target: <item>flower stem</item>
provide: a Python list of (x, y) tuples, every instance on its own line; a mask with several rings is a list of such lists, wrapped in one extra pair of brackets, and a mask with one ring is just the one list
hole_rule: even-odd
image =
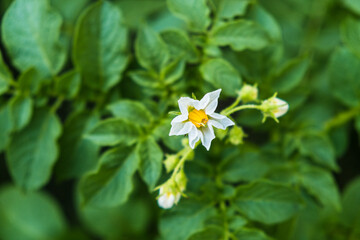
[[(184, 163), (187, 159), (189, 155), (189, 154), (194, 150), (189, 147), (187, 147), (184, 149), (184, 153), (182, 153), (182, 157), (181, 158), (174, 169), (172, 174), (170, 178), (171, 179), (175, 180), (176, 175), (181, 168), (183, 168)], [(197, 143), (196, 143), (194, 148), (196, 148), (199, 143), (198, 141)]]
[(231, 110), (239, 104), (241, 100), (241, 96), (239, 93), (238, 96), (234, 102), (235, 103), (233, 103), (228, 107), (221, 112), (220, 114), (225, 115), (225, 113), (226, 113)]
[(257, 105), (249, 104), (248, 105), (244, 105), (236, 107), (230, 110), (222, 112), (223, 115), (227, 116), (235, 112), (246, 109), (255, 109), (262, 110), (261, 105)]
[(342, 125), (350, 120), (360, 113), (360, 105), (358, 106), (353, 108), (348, 110), (349, 111), (342, 112), (326, 122), (325, 121), (324, 127), (324, 131), (329, 131), (329, 130), (338, 126)]

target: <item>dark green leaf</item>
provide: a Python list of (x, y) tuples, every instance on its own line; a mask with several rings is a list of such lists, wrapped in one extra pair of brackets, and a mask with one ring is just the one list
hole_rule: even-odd
[(21, 73), (19, 80), (18, 78), (19, 88), (20, 90), (25, 93), (36, 94), (39, 92), (41, 85), (45, 80), (41, 75), (38, 70), (34, 68), (31, 68)]
[(190, 40), (186, 33), (182, 31), (173, 29), (172, 30), (168, 30), (161, 32), (161, 36), (164, 41), (167, 45), (170, 55), (173, 59), (185, 58), (188, 61), (192, 63), (198, 61), (199, 57), (198, 55), (199, 55), (198, 51)]
[(16, 130), (20, 130), (28, 124), (31, 118), (33, 111), (33, 101), (31, 97), (22, 95), (16, 95), (10, 100), (9, 105), (10, 110), (11, 118), (13, 122), (13, 129)]
[(135, 44), (135, 49), (136, 57), (140, 64), (145, 68), (149, 70), (152, 70), (158, 73), (163, 69), (169, 58), (169, 53), (165, 43), (155, 31), (148, 27), (143, 27), (139, 32)]
[(258, 50), (263, 48), (269, 44), (269, 39), (268, 35), (264, 29), (253, 21), (245, 20), (238, 20), (231, 22), (225, 23), (216, 28), (212, 33), (209, 39), (211, 43), (216, 45), (223, 46), (230, 45), (233, 50), (237, 51), (241, 51), (247, 49)]
[[(349, 17), (342, 23), (341, 28), (341, 36), (342, 40), (351, 51), (359, 57), (360, 57), (360, 47), (358, 43), (359, 43), (360, 39), (360, 21)], [(359, 7), (360, 9), (360, 4)]]
[(73, 55), (73, 59), (76, 66), (80, 71), (85, 84), (90, 87), (96, 89), (100, 89), (105, 92), (119, 82), (121, 78), (121, 74), (127, 65), (128, 59), (124, 52), (127, 44), (127, 31), (125, 27), (122, 23), (122, 16), (119, 10), (108, 1), (99, 1), (88, 7), (86, 11), (82, 14), (77, 23), (74, 39)]
[(212, 59), (206, 62), (201, 65), (200, 70), (202, 75), (205, 80), (211, 83), (217, 88), (221, 88), (226, 95), (235, 96), (237, 90), (240, 90), (242, 80), (239, 74), (233, 67), (230, 63), (223, 59)]
[(12, 131), (13, 123), (10, 112), (10, 108), (8, 104), (4, 105), (0, 108), (0, 151), (3, 151), (7, 145), (8, 143), (11, 131)]
[(224, 230), (220, 228), (216, 227), (207, 227), (207, 228), (190, 236), (191, 237), (187, 239), (189, 240), (223, 240), (224, 238)]
[(143, 179), (147, 184), (150, 191), (152, 191), (161, 175), (163, 157), (163, 153), (160, 147), (152, 137), (148, 137), (148, 138), (140, 142), (138, 146), (139, 155), (141, 160), (140, 163), (140, 169), (139, 167), (140, 174)]
[(165, 84), (171, 84), (178, 80), (183, 76), (185, 69), (185, 61), (181, 59), (179, 59), (173, 61), (164, 68), (162, 74), (163, 79)]
[(97, 144), (101, 146), (110, 146), (122, 143), (127, 145), (131, 145), (133, 143), (138, 139), (140, 135), (140, 131), (138, 127), (134, 123), (121, 119), (108, 119), (102, 121), (95, 125), (95, 126), (89, 133), (86, 137)]
[(12, 75), (10, 71), (4, 61), (2, 55), (0, 51), (0, 96), (8, 90), (9, 82), (12, 81)]
[(360, 15), (360, 2), (357, 0), (344, 0), (342, 1), (344, 5), (354, 12)]
[(345, 225), (358, 229), (360, 228), (360, 212), (358, 208), (357, 207), (360, 201), (360, 178), (358, 177), (357, 177), (346, 187), (342, 200), (343, 207), (343, 211), (341, 217), (342, 220)]
[(51, 8), (46, 0), (16, 0), (11, 5), (4, 16), (2, 27), (3, 40), (8, 51), (12, 58), (14, 64), (19, 70), (24, 71), (34, 66), (42, 76), (55, 76), (61, 69), (65, 61), (66, 51), (61, 45), (59, 38), (62, 21), (61, 16)]
[(108, 108), (114, 116), (120, 119), (128, 120), (128, 121), (133, 123), (134, 124), (142, 126), (146, 126), (150, 124), (152, 122), (153, 118), (152, 114), (151, 114), (145, 106), (140, 102), (135, 101), (131, 100), (119, 100), (109, 105)]
[(279, 25), (273, 16), (264, 8), (259, 4), (255, 4), (251, 9), (250, 14), (249, 14), (251, 19), (257, 23), (265, 29), (272, 40), (276, 41), (280, 41), (282, 38), (282, 34), (281, 29)]
[(246, 12), (247, 8), (250, 3), (252, 3), (252, 0), (221, 0), (219, 4), (218, 11), (218, 18), (230, 19), (235, 17), (238, 16), (243, 16)]
[(67, 99), (71, 99), (75, 97), (80, 89), (81, 80), (81, 76), (80, 75), (77, 71), (73, 70), (62, 75), (55, 80), (55, 90), (58, 95), (62, 96)]
[(58, 150), (56, 142), (61, 132), (61, 123), (54, 113), (46, 109), (42, 109), (36, 111), (28, 125), (20, 131), (14, 134), (12, 137), (6, 152), (7, 158), (7, 163), (11, 174), (16, 184), (24, 189), (33, 190), (42, 187), (50, 178), (52, 168), (56, 160), (58, 154)]
[(113, 207), (121, 204), (125, 202), (133, 188), (132, 179), (134, 174), (138, 167), (140, 160), (137, 152), (132, 148), (120, 146), (109, 150), (102, 155), (99, 162), (99, 167), (96, 172), (89, 174), (83, 178), (80, 184), (80, 190), (82, 197), (82, 203), (102, 207)]
[(66, 122), (64, 126), (63, 134), (59, 140), (60, 150), (60, 154), (58, 163), (56, 167), (56, 172), (59, 179), (65, 179), (79, 177), (96, 166), (100, 147), (88, 139), (83, 136), (99, 121), (99, 116), (87, 112), (83, 112), (70, 117)]
[(42, 193), (38, 192), (33, 192), (25, 193), (12, 186), (5, 186), (0, 191), (0, 238), (6, 240), (14, 239), (31, 240), (37, 240), (58, 239), (65, 233), (66, 227), (63, 215), (54, 200)]
[(346, 48), (343, 47), (336, 50), (333, 54), (330, 61), (329, 70), (330, 86), (331, 84), (332, 93), (338, 100), (347, 105), (351, 107), (356, 106), (360, 104), (360, 83), (359, 79), (360, 71), (360, 59), (354, 55)]
[(271, 238), (267, 236), (264, 232), (258, 229), (243, 228), (235, 233), (235, 237), (236, 236), (238, 240), (246, 239), (247, 240), (270, 240)]
[(134, 71), (129, 74), (133, 81), (137, 83), (139, 85), (145, 88), (149, 87), (150, 88), (158, 88), (161, 86), (157, 76), (154, 73), (146, 71), (138, 70), (140, 71)]
[(264, 182), (260, 181), (258, 182), (254, 182), (250, 184), (241, 186), (237, 190), (237, 195), (234, 202), (237, 207), (244, 215), (253, 220), (268, 224), (275, 224), (287, 220), (296, 214), (302, 208), (302, 200), (298, 192), (291, 188), (284, 185), (272, 183), (273, 182)]
[(207, 0), (167, 0), (168, 7), (172, 12), (173, 14), (187, 22), (190, 29), (197, 32), (202, 32), (206, 30), (210, 24), (210, 20), (209, 16), (210, 12), (209, 8), (207, 6)]

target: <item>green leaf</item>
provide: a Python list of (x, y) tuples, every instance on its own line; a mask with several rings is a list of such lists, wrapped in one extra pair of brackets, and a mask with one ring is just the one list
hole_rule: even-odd
[(360, 2), (357, 0), (344, 0), (342, 1), (345, 6), (354, 12), (360, 15)]
[(274, 17), (264, 8), (259, 4), (255, 4), (251, 9), (250, 13), (249, 14), (250, 19), (257, 23), (264, 28), (267, 32), (270, 38), (275, 41), (281, 41), (282, 37), (282, 33), (281, 28)]
[(78, 93), (80, 89), (81, 80), (81, 76), (76, 70), (72, 70), (65, 73), (59, 77), (55, 79), (55, 90), (58, 95), (62, 96), (67, 99), (73, 99)]
[(325, 207), (329, 206), (338, 211), (342, 210), (341, 209), (340, 196), (338, 188), (334, 179), (330, 173), (320, 168), (312, 167), (308, 167), (301, 170), (301, 179), (302, 183), (306, 189), (320, 201)]
[(1, 106), (0, 111), (0, 151), (3, 151), (7, 145), (10, 138), (10, 134), (12, 130), (13, 124), (13, 123), (10, 112), (10, 108), (8, 104)]
[(45, 80), (41, 75), (37, 69), (32, 67), (32, 68), (22, 72), (22, 73), (18, 79), (19, 89), (23, 92), (27, 94), (28, 93), (32, 94), (36, 94), (38, 93), (40, 89), (42, 84)]
[(220, 59), (212, 59), (202, 64), (200, 68), (200, 72), (205, 80), (211, 83), (217, 88), (221, 88), (226, 95), (235, 96), (237, 90), (240, 90), (242, 80), (239, 74), (233, 67), (230, 63), (223, 59), (219, 58)]
[(264, 232), (258, 229), (244, 228), (235, 233), (234, 235), (240, 240), (244, 239), (249, 240), (270, 240), (271, 238), (267, 236)]
[(4, 16), (2, 24), (2, 33), (4, 42), (9, 54), (12, 58), (14, 64), (20, 71), (24, 71), (34, 66), (42, 76), (55, 76), (61, 69), (65, 61), (66, 55), (66, 51), (60, 44), (60, 30), (62, 22), (61, 16), (49, 6), (48, 1), (44, 0), (16, 0), (11, 5)]
[(112, 146), (121, 143), (128, 145), (130, 145), (136, 141), (137, 141), (140, 135), (140, 131), (138, 127), (133, 123), (122, 119), (118, 119), (114, 118), (115, 119), (110, 119), (104, 120), (95, 125), (93, 129), (89, 133), (86, 137), (90, 140), (101, 146)]
[(302, 200), (298, 192), (287, 186), (268, 182), (260, 181), (238, 187), (237, 191), (237, 195), (234, 202), (240, 212), (252, 220), (261, 222), (267, 224), (275, 224), (287, 220), (296, 214), (302, 208)]
[(0, 53), (0, 95), (1, 95), (7, 91), (9, 86), (9, 82), (12, 81), (12, 75), (9, 69), (5, 63), (2, 56), (1, 51)]
[(42, 109), (36, 111), (28, 125), (20, 131), (14, 134), (12, 137), (6, 152), (7, 162), (11, 175), (18, 186), (28, 190), (33, 190), (42, 187), (50, 178), (52, 168), (56, 160), (58, 154), (58, 150), (56, 142), (61, 132), (61, 123), (54, 113), (46, 109)]
[(99, 120), (99, 116), (85, 111), (86, 112), (81, 112), (70, 117), (65, 123), (63, 133), (59, 140), (60, 150), (59, 160), (56, 167), (56, 174), (58, 178), (62, 180), (81, 176), (88, 171), (94, 169), (97, 163), (100, 147), (88, 139), (84, 138), (84, 135), (88, 133), (90, 129), (92, 129)]
[(210, 240), (219, 240), (224, 239), (224, 236), (225, 230), (218, 227), (216, 227), (210, 226), (212, 227), (208, 227), (203, 230), (192, 235), (187, 239), (190, 240), (205, 240), (203, 239)]
[(87, 175), (80, 181), (80, 192), (82, 196), (82, 203), (102, 207), (113, 207), (121, 204), (125, 202), (133, 188), (132, 179), (134, 174), (138, 167), (140, 159), (137, 153), (133, 148), (121, 146), (120, 147), (114, 148), (107, 151), (102, 155), (99, 161), (99, 166), (96, 172)]
[(238, 20), (231, 22), (225, 23), (216, 28), (211, 34), (209, 39), (210, 43), (215, 45), (222, 46), (230, 45), (231, 48), (236, 51), (241, 51), (247, 49), (258, 50), (263, 48), (269, 44), (269, 39), (268, 35), (264, 29), (253, 21), (245, 20)]
[(223, 180), (228, 182), (235, 183), (242, 181), (250, 181), (258, 179), (264, 176), (267, 171), (268, 171), (269, 167), (267, 163), (261, 155), (257, 152), (246, 152), (240, 153), (236, 152), (236, 153), (221, 162), (219, 171), (221, 171)]
[(165, 43), (156, 32), (149, 27), (143, 27), (138, 33), (135, 44), (135, 51), (136, 57), (141, 66), (149, 70), (152, 70), (159, 74), (169, 59), (169, 53), (167, 47)]
[(28, 124), (30, 120), (33, 113), (33, 101), (31, 97), (22, 95), (21, 96), (20, 94), (15, 96), (10, 100), (9, 104), (10, 112), (13, 123), (13, 130), (20, 130)]
[(206, 0), (167, 0), (168, 7), (174, 15), (184, 20), (188, 25), (190, 29), (196, 32), (202, 32), (206, 31), (211, 22), (209, 17), (210, 11), (207, 5)]
[(142, 126), (146, 126), (150, 125), (153, 120), (153, 116), (152, 115), (144, 105), (140, 102), (132, 100), (119, 100), (113, 103), (112, 103), (107, 107), (113, 115), (119, 119), (123, 119), (133, 123), (134, 124)]
[(335, 153), (334, 149), (329, 139), (324, 135), (317, 134), (313, 133), (309, 133), (301, 136), (300, 141), (299, 150), (302, 155), (311, 157), (312, 160), (317, 163), (334, 170), (339, 170), (336, 162)]
[(329, 69), (329, 74), (331, 90), (332, 94), (340, 101), (345, 104), (351, 107), (359, 106), (360, 102), (360, 83), (359, 79), (360, 71), (360, 59), (351, 53), (347, 48), (342, 47), (333, 52), (330, 62)]
[(360, 201), (360, 177), (358, 177), (353, 180), (348, 185), (345, 189), (342, 200), (343, 210), (341, 216), (342, 221), (346, 226), (356, 228), (354, 229), (359, 229), (360, 227), (360, 212), (357, 207)]
[(175, 29), (170, 29), (172, 30), (168, 30), (161, 32), (161, 37), (163, 40), (167, 45), (171, 58), (175, 59), (184, 58), (189, 62), (194, 63), (198, 61), (199, 59), (199, 53), (198, 51), (190, 40), (186, 33), (186, 32)]
[(175, 82), (181, 78), (184, 74), (185, 68), (185, 61), (181, 59), (179, 59), (171, 62), (163, 69), (162, 73), (165, 85), (169, 85)]
[(180, 240), (187, 239), (193, 234), (201, 230), (205, 227), (205, 221), (212, 216), (216, 215), (216, 210), (212, 207), (207, 206), (202, 204), (198, 202), (192, 202), (184, 200), (181, 200), (180, 204), (170, 211), (164, 213), (160, 220), (160, 233), (163, 239), (170, 240)]
[(309, 66), (309, 60), (306, 56), (300, 58), (294, 59), (287, 62), (274, 76), (271, 84), (275, 92), (285, 93), (290, 91), (297, 87), (304, 78), (304, 77)]
[(35, 240), (58, 239), (65, 233), (66, 227), (64, 217), (55, 201), (45, 194), (38, 192), (33, 192), (25, 193), (12, 186), (1, 187), (0, 194), (0, 238), (5, 240), (9, 239)]
[[(359, 57), (360, 57), (360, 47), (358, 43), (359, 43), (360, 39), (360, 21), (350, 17), (347, 17), (341, 26), (341, 38), (342, 40), (349, 49), (351, 51)], [(360, 9), (360, 4), (359, 7)]]
[(146, 71), (139, 70), (137, 71), (133, 71), (129, 73), (129, 74), (133, 81), (137, 83), (139, 85), (145, 88), (160, 88), (161, 85), (159, 81), (158, 82), (158, 78), (154, 73)]
[(74, 39), (73, 56), (73, 60), (75, 65), (80, 72), (85, 85), (94, 89), (100, 89), (106, 91), (118, 83), (121, 79), (121, 74), (127, 65), (128, 59), (124, 52), (127, 44), (127, 30), (122, 23), (122, 16), (118, 8), (107, 1), (100, 1), (91, 5), (80, 17), (77, 23)]
[(229, 19), (233, 18), (237, 16), (242, 16), (246, 13), (247, 7), (254, 1), (250, 0), (221, 0), (219, 4), (218, 10), (217, 15), (218, 13), (218, 18)]
[(154, 188), (161, 175), (163, 157), (163, 153), (160, 147), (152, 137), (148, 137), (148, 138), (140, 142), (138, 146), (138, 150), (141, 161), (140, 162), (140, 166), (139, 170), (141, 176), (148, 186), (148, 187), (151, 192)]
[(51, 5), (60, 12), (63, 17), (65, 22), (70, 22), (68, 23), (73, 24), (79, 16), (79, 15), (81, 11), (85, 6), (89, 4), (90, 0), (79, 0), (75, 1), (71, 0), (50, 0)]

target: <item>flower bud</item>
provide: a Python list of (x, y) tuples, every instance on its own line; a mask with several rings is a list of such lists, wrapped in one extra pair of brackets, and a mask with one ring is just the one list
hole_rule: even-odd
[(226, 130), (215, 128), (217, 129), (213, 129), (215, 130), (215, 134), (220, 140), (224, 139), (228, 132), (228, 129), (224, 129)]
[(269, 117), (273, 118), (277, 123), (279, 121), (276, 119), (282, 116), (288, 111), (289, 107), (288, 103), (285, 101), (276, 97), (276, 93), (274, 96), (262, 102), (261, 109), (264, 115), (264, 121), (263, 119), (264, 122), (266, 118)]
[(173, 154), (166, 154), (166, 158), (164, 162), (165, 168), (166, 168), (166, 172), (168, 173), (174, 169), (179, 160), (179, 157), (177, 155)]
[(158, 204), (161, 208), (168, 209), (172, 207), (173, 207), (173, 205), (178, 203), (180, 199), (181, 195), (181, 192), (179, 192), (173, 191), (173, 189), (168, 187), (165, 185), (161, 187), (160, 186), (159, 193)]
[(231, 144), (236, 145), (243, 144), (243, 138), (247, 136), (244, 132), (242, 128), (237, 126), (235, 126), (230, 130), (228, 140)]
[(253, 87), (252, 85), (244, 84), (244, 85), (239, 92), (241, 99), (244, 103), (257, 100), (258, 96), (258, 89), (255, 84)]

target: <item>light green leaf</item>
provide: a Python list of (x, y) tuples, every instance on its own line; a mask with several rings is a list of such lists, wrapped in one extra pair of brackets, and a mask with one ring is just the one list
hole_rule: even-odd
[(205, 227), (205, 221), (216, 214), (215, 208), (202, 204), (198, 202), (192, 202), (184, 200), (181, 200), (180, 204), (171, 210), (164, 213), (160, 220), (160, 233), (163, 239), (170, 240), (180, 240), (187, 239), (193, 234), (201, 230)]
[(341, 216), (341, 218), (343, 222), (346, 226), (356, 228), (354, 229), (359, 229), (360, 227), (360, 212), (358, 208), (357, 207), (360, 201), (360, 177), (358, 177), (351, 181), (345, 189), (342, 200), (343, 210)]
[(88, 139), (83, 136), (89, 132), (99, 120), (99, 116), (98, 116), (89, 112), (81, 112), (72, 116), (65, 122), (63, 133), (59, 140), (60, 150), (59, 160), (56, 166), (56, 174), (58, 178), (62, 180), (81, 176), (88, 171), (95, 168), (98, 158), (100, 147)]
[(341, 26), (341, 38), (342, 40), (349, 49), (351, 51), (359, 57), (360, 57), (360, 48), (359, 44), (360, 38), (360, 21), (350, 17), (345, 19)]
[(190, 240), (220, 240), (224, 239), (224, 234), (226, 230), (222, 229), (223, 228), (216, 227), (210, 226), (212, 227), (208, 227), (203, 230), (192, 235), (187, 239)]
[(75, 97), (78, 93), (80, 89), (81, 81), (81, 77), (79, 73), (75, 70), (71, 70), (63, 74), (57, 78), (55, 80), (55, 90), (58, 95), (62, 96), (67, 99), (71, 99)]
[(296, 214), (302, 208), (302, 200), (298, 192), (291, 188), (286, 186), (269, 182), (258, 181), (250, 184), (238, 187), (237, 191), (237, 195), (234, 202), (240, 212), (252, 220), (261, 222), (267, 224), (275, 224), (287, 220)]
[(237, 51), (241, 51), (247, 49), (258, 50), (263, 48), (269, 44), (269, 37), (266, 31), (260, 26), (253, 21), (245, 20), (238, 20), (231, 22), (225, 23), (216, 28), (211, 34), (210, 39), (210, 43), (215, 45), (222, 46), (230, 45), (233, 50)]
[(6, 240), (16, 239), (29, 240), (39, 240), (58, 239), (65, 233), (66, 227), (64, 217), (55, 201), (45, 194), (38, 192), (31, 192), (25, 193), (12, 186), (1, 187), (0, 194), (0, 238)]
[(303, 80), (309, 65), (309, 60), (306, 56), (300, 58), (294, 59), (287, 62), (274, 76), (271, 84), (275, 92), (285, 93), (290, 91), (300, 84), (301, 81)]
[(159, 74), (169, 59), (169, 53), (167, 47), (165, 43), (156, 32), (149, 27), (143, 27), (138, 33), (135, 44), (135, 51), (136, 57), (141, 66), (149, 70), (152, 70)]
[(61, 69), (65, 61), (66, 53), (65, 49), (60, 44), (60, 30), (62, 22), (61, 16), (51, 8), (46, 0), (16, 0), (11, 5), (4, 16), (2, 24), (2, 34), (5, 45), (12, 59), (14, 64), (19, 70), (24, 71), (34, 66), (42, 76), (55, 76)]
[(21, 96), (20, 94), (15, 96), (10, 100), (9, 104), (11, 117), (13, 122), (13, 130), (20, 130), (28, 124), (31, 118), (33, 111), (33, 101), (31, 97), (22, 95)]
[(84, 84), (92, 88), (106, 91), (118, 83), (121, 79), (121, 74), (127, 65), (128, 59), (124, 52), (127, 44), (127, 31), (125, 27), (122, 23), (122, 16), (118, 8), (107, 1), (98, 1), (87, 8), (85, 12), (80, 17), (77, 23), (74, 39), (73, 56), (73, 60), (75, 65), (80, 72), (83, 78)]
[(219, 4), (218, 11), (218, 18), (229, 19), (233, 18), (237, 16), (243, 16), (246, 12), (248, 5), (254, 2), (253, 0), (221, 0)]
[(2, 56), (1, 51), (0, 54), (0, 96), (8, 90), (9, 83), (12, 79), (13, 78), (11, 73), (9, 69), (5, 63)]
[(158, 76), (155, 74), (151, 72), (139, 70), (137, 71), (133, 71), (129, 73), (129, 74), (133, 81), (137, 83), (139, 85), (145, 88), (160, 88), (161, 85), (158, 79)]
[(172, 30), (168, 30), (161, 32), (161, 36), (163, 40), (167, 45), (170, 55), (173, 59), (185, 58), (188, 62), (194, 63), (198, 61), (199, 57), (199, 53), (198, 51), (190, 40), (186, 33), (186, 32), (174, 29), (170, 29)]
[(258, 152), (245, 152), (241, 153), (235, 152), (237, 153), (225, 159), (221, 162), (219, 171), (221, 171), (223, 180), (228, 182), (235, 183), (242, 181), (250, 181), (258, 179), (265, 175), (269, 168), (268, 164)]
[(6, 152), (8, 166), (11, 174), (16, 184), (24, 189), (31, 190), (37, 189), (43, 186), (50, 178), (52, 168), (56, 160), (58, 153), (58, 148), (56, 142), (61, 132), (61, 123), (54, 113), (46, 109), (42, 109), (36, 111), (28, 125), (23, 129), (13, 135)]
[(338, 167), (336, 161), (334, 149), (329, 139), (324, 135), (309, 133), (301, 136), (300, 140), (299, 149), (302, 155), (311, 157), (313, 161), (324, 166), (337, 171)]
[(360, 83), (359, 79), (360, 71), (360, 59), (351, 53), (347, 48), (342, 47), (334, 51), (330, 61), (329, 70), (330, 85), (331, 87), (332, 93), (338, 100), (347, 105), (351, 107), (359, 106), (360, 102)]
[(177, 59), (179, 60), (175, 60), (166, 66), (163, 70), (162, 74), (164, 81), (165, 84), (169, 85), (175, 82), (180, 79), (183, 75), (185, 70), (185, 61), (181, 59)]
[(245, 239), (248, 240), (270, 240), (271, 238), (267, 236), (264, 232), (258, 229), (244, 228), (238, 231), (234, 234), (237, 238), (239, 240)]
[(139, 157), (136, 151), (132, 148), (122, 146), (120, 147), (114, 148), (107, 151), (102, 155), (99, 161), (99, 167), (96, 172), (88, 174), (81, 180), (80, 187), (80, 192), (82, 196), (82, 203), (102, 207), (113, 207), (121, 204), (125, 202), (133, 188), (132, 178), (139, 165)]
[(211, 22), (209, 17), (210, 11), (207, 5), (206, 0), (167, 0), (168, 7), (174, 15), (184, 20), (188, 25), (190, 29), (196, 32), (202, 32), (206, 31)]
[(112, 146), (117, 144), (122, 143), (126, 145), (130, 145), (136, 141), (137, 141), (140, 135), (140, 131), (138, 127), (134, 123), (127, 121), (123, 119), (118, 119), (110, 119), (104, 120), (95, 125), (93, 129), (89, 133), (86, 137), (90, 140), (101, 146)]
[(140, 174), (143, 179), (147, 184), (150, 191), (152, 191), (161, 175), (163, 157), (163, 153), (160, 147), (152, 137), (148, 137), (148, 138), (140, 142), (138, 146), (138, 150), (141, 161), (140, 162), (140, 169), (139, 167)]
[(123, 119), (133, 123), (134, 124), (142, 126), (148, 126), (153, 121), (153, 117), (152, 115), (144, 105), (140, 102), (132, 100), (119, 100), (113, 103), (112, 103), (107, 107), (113, 115), (119, 119)]
[(75, 0), (77, 1), (69, 0), (50, 0), (51, 5), (60, 12), (63, 17), (65, 22), (67, 22), (71, 24), (75, 24), (74, 23), (79, 16), (79, 15), (81, 11), (85, 6), (89, 4), (90, 0)]
[(255, 4), (251, 9), (250, 14), (249, 12), (250, 18), (250, 19), (257, 23), (265, 29), (272, 40), (276, 41), (280, 41), (282, 38), (282, 33), (281, 29), (279, 25), (273, 16), (264, 8), (259, 4)]
[(220, 59), (212, 59), (202, 64), (200, 68), (200, 72), (205, 80), (211, 83), (217, 88), (221, 88), (226, 95), (235, 96), (237, 90), (240, 90), (242, 80), (239, 74), (233, 67), (230, 63), (223, 59), (219, 58)]
[(9, 140), (11, 131), (12, 131), (13, 123), (10, 112), (10, 108), (8, 104), (1, 106), (0, 111), (0, 151), (3, 151), (7, 145)]
[(344, 0), (342, 1), (344, 5), (354, 12), (360, 15), (360, 2), (357, 0)]
[(32, 94), (36, 94), (38, 93), (40, 89), (42, 84), (45, 80), (41, 75), (37, 69), (32, 67), (32, 68), (22, 72), (22, 73), (18, 79), (19, 89), (26, 94), (28, 93)]

